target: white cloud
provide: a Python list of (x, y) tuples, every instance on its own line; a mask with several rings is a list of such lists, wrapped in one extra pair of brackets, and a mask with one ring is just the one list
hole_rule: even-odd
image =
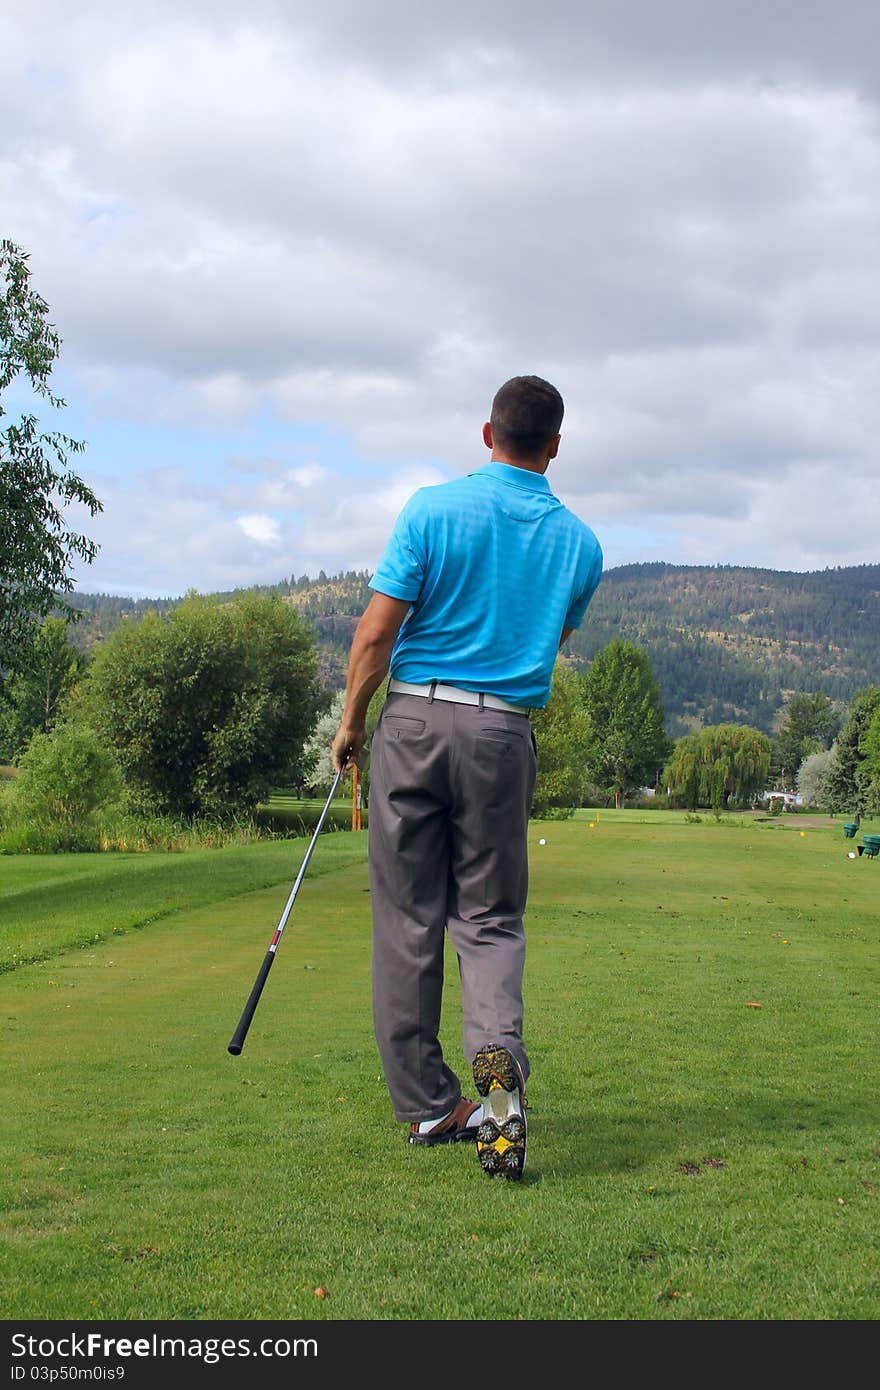
[[(422, 468), (393, 473), (377, 491), (371, 482), (322, 467), (319, 487), (313, 473), (309, 485), (296, 487), (256, 463), (245, 487), (232, 482), (224, 491), (194, 480), (182, 469), (155, 467), (137, 471), (124, 481), (108, 475), (88, 475), (88, 480), (104, 503), (104, 511), (93, 520), (74, 508), (70, 519), (100, 543), (100, 553), (92, 566), (78, 569), (78, 587), (84, 590), (152, 596), (179, 595), (194, 587), (201, 592), (223, 591), (253, 584), (275, 583), (286, 576), (345, 570), (373, 571), (389, 537), (397, 511), (418, 487), (445, 480), (437, 470)], [(242, 512), (237, 507), (246, 497), (252, 507), (273, 509)]]
[(432, 467), (420, 470), (409, 470), (401, 477), (388, 486), (378, 488), (373, 495), (373, 502), (377, 511), (392, 521), (418, 488), (437, 485), (447, 480), (445, 475)]
[(290, 475), (292, 482), (303, 488), (311, 488), (324, 483), (328, 476), (327, 470), (317, 463), (309, 463), (291, 470)]
[(279, 523), (275, 518), (262, 514), (240, 515), (236, 520), (237, 524), (245, 535), (260, 545), (273, 548), (279, 547), (281, 543), (281, 532)]
[[(775, 512), (786, 517), (788, 549), (807, 564), (848, 563), (880, 530), (875, 457), (880, 308), (880, 71), (873, 4), (852, 0), (834, 25), (822, 0), (800, 0), (794, 25), (787, 6), (716, 0), (561, 1), (539, 13), (525, 0), (423, 8), (392, 1), (329, 0), (312, 10), (256, 0), (243, 12), (229, 0), (135, 0), (125, 6), (11, 3), (0, 61), (0, 111), (7, 136), (0, 177), (7, 232), (30, 248), (35, 279), (63, 333), (64, 363), (95, 438), (102, 426), (181, 430), (162, 518), (172, 546), (136, 510), (150, 487), (120, 449), (119, 476), (107, 481), (102, 557), (93, 573), (129, 583), (273, 578), (293, 547), (303, 568), (369, 566), (407, 489), (468, 470), (486, 457), (478, 434), (497, 384), (520, 371), (555, 380), (568, 406), (553, 484), (640, 559), (653, 544), (677, 547), (662, 558), (775, 563)], [(346, 440), (345, 470), (328, 455), (232, 460), (197, 484), (187, 464), (187, 430), (243, 430), (268, 416), (295, 430), (330, 429)]]

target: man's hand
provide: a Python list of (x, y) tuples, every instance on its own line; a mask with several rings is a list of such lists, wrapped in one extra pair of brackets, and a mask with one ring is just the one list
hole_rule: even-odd
[(343, 768), (347, 771), (355, 766), (356, 762), (366, 743), (366, 723), (354, 724), (342, 721), (332, 742), (331, 749), (334, 769), (338, 771)]

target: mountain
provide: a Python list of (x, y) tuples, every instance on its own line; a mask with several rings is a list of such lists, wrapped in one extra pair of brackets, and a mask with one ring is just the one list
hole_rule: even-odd
[(573, 656), (585, 663), (616, 634), (646, 649), (661, 688), (669, 731), (676, 735), (701, 725), (726, 722), (747, 723), (770, 733), (775, 713), (793, 692), (821, 692), (844, 704), (857, 689), (880, 680), (880, 564), (801, 573), (731, 566), (701, 567), (656, 563), (618, 567), (606, 572), (583, 625), (568, 643)]
[[(617, 635), (646, 649), (659, 683), (670, 733), (675, 736), (702, 725), (723, 722), (746, 723), (770, 733), (776, 712), (793, 692), (821, 692), (844, 705), (858, 689), (880, 681), (880, 565), (863, 565), (803, 573), (732, 566), (693, 566), (655, 563), (620, 566), (606, 572), (581, 628), (569, 640), (566, 651), (574, 664), (585, 668), (598, 649)], [(369, 599), (368, 573), (352, 571), (334, 576), (300, 577), (252, 591), (277, 594), (297, 608), (315, 631), (321, 653), (320, 670), (323, 682), (334, 690), (343, 687), (348, 648), (359, 617)], [(104, 639), (123, 618), (136, 619), (150, 608), (166, 612), (180, 599), (134, 600), (102, 595), (74, 594), (70, 601), (85, 614), (73, 635), (85, 648)]]

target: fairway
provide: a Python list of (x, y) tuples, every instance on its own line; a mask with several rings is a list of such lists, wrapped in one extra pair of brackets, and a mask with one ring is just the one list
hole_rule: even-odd
[[(412, 1149), (392, 1117), (374, 1043), (370, 1007), (370, 913), (364, 831), (320, 839), (240, 1058), (226, 1050), (308, 841), (181, 856), (127, 856), (64, 856), (0, 860), (0, 883), (16, 881), (0, 937), (11, 954), (19, 901), (21, 941), (48, 957), (0, 976), (6, 1062), (2, 1074), (2, 1305), (4, 1319), (484, 1319), (824, 1319), (875, 1319), (880, 1311), (880, 1169), (877, 1049), (879, 860), (849, 859), (839, 822), (793, 817), (774, 823), (607, 811), (529, 825), (531, 884), (527, 921), (526, 1038), (531, 1058), (528, 1169), (520, 1185), (485, 1178), (469, 1145)], [(443, 1040), (468, 1095), (474, 1092), (461, 1052), (456, 962), (450, 954)], [(114, 936), (114, 877), (128, 875), (142, 897)], [(51, 906), (39, 950), (41, 900)], [(89, 945), (89, 913), (102, 924)]]

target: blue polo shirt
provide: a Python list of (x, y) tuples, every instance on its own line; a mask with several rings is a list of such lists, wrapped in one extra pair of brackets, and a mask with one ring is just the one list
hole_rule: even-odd
[(369, 587), (412, 605), (393, 648), (390, 675), (415, 684), (438, 682), (495, 695), (519, 706), (542, 707), (548, 702), (562, 628), (578, 628), (602, 575), (602, 551), (593, 531), (553, 494), (545, 476), (504, 463), (491, 462), (465, 477), (416, 491), (401, 511)]

